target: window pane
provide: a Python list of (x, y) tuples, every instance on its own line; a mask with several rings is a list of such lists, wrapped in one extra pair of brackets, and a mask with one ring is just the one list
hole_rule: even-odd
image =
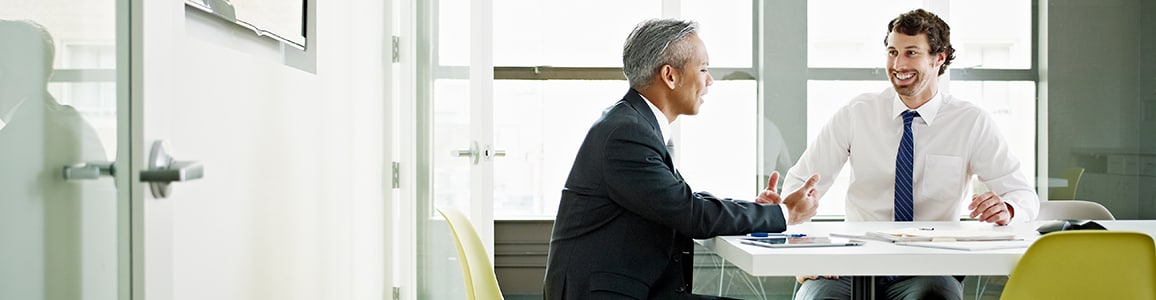
[(538, 66), (543, 65), (563, 67), (620, 67), (622, 63), (622, 46), (629, 32), (640, 22), (646, 19), (661, 17), (661, 0), (598, 0), (578, 1), (500, 0), (494, 2), (494, 62), (496, 66)]
[(437, 25), (436, 29), (437, 43), (434, 47), (437, 51), (434, 64), (446, 66), (465, 66), (469, 65), (470, 43), (470, 0), (438, 0), (431, 2), (437, 5)]
[(496, 80), (494, 88), (495, 148), (507, 150), (506, 156), (495, 159), (494, 196), (494, 208), (495, 218), (529, 217), (542, 217), (553, 218), (556, 214), (561, 192), (579, 147), (591, 125), (601, 116), (601, 112), (622, 98), (628, 87), (625, 81), (540, 81)]
[[(828, 123), (835, 112), (858, 94), (878, 92), (890, 87), (889, 82), (883, 81), (808, 81), (807, 104), (807, 128), (808, 146), (813, 143), (820, 130)], [(849, 165), (845, 165), (840, 174), (836, 176), (834, 184), (822, 196), (817, 215), (821, 216), (844, 215), (845, 211), (845, 201), (851, 173)]]
[(886, 34), (886, 25), (892, 19), (902, 13), (920, 7), (923, 0), (872, 0), (868, 1), (854, 0), (808, 0), (808, 63), (809, 67), (828, 68), (834, 67), (849, 68), (871, 68), (882, 67), (886, 61), (884, 41)]
[(456, 151), (470, 149), (471, 134), (470, 129), (471, 120), (470, 113), (469, 80), (439, 79), (434, 81), (432, 134), (433, 200), (435, 207), (456, 207), (468, 212), (470, 205), (470, 173), (471, 163), (468, 158), (450, 155)]
[[(952, 64), (951, 68), (1010, 68), (1027, 69), (1031, 67), (1031, 48), (1032, 44), (1031, 27), (1031, 0), (969, 0), (969, 1), (950, 1), (950, 17), (947, 21), (951, 27), (951, 36), (953, 45), (957, 50), (957, 58)], [(996, 6), (1000, 9), (991, 9)]]
[(756, 172), (757, 112), (757, 92), (756, 81), (715, 81), (705, 99), (697, 116), (680, 116), (676, 122), (678, 135), (674, 138), (676, 143), (676, 166), (694, 191), (708, 191), (720, 197), (729, 197), (753, 201), (762, 185), (758, 183)]
[[(886, 23), (899, 14), (922, 6), (923, 1), (878, 1), (823, 0), (808, 2), (808, 15), (809, 67), (880, 67), (885, 58), (882, 54)], [(950, 26), (953, 46), (958, 50), (952, 68), (1013, 68), (1026, 69), (1031, 67), (1031, 2), (1027, 0), (1002, 1), (998, 0), (982, 0), (978, 1), (949, 1), (948, 11), (932, 11), (947, 21)], [(990, 7), (1000, 7), (994, 10)]]
[(681, 10), (682, 18), (700, 22), (700, 34), (706, 45), (710, 56), (710, 67), (720, 67), (747, 68), (752, 66), (753, 49), (752, 44), (753, 37), (752, 30), (752, 1), (717, 1), (683, 0)]

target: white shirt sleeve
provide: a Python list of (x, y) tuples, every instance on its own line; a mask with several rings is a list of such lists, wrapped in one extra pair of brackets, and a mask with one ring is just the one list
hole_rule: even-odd
[(1031, 180), (1022, 172), (1019, 160), (1011, 154), (1006, 140), (999, 134), (998, 129), (992, 118), (987, 113), (983, 113), (976, 122), (977, 129), (971, 138), (975, 141), (973, 157), (970, 161), (970, 167), (982, 182), (994, 193), (1000, 196), (1002, 200), (1010, 205), (1015, 210), (1011, 222), (1028, 222), (1034, 220), (1038, 214), (1039, 206), (1039, 200)]
[(820, 174), (820, 180), (816, 186), (820, 197), (824, 196), (833, 183), (849, 157), (851, 134), (849, 127), (851, 125), (850, 116), (846, 106), (838, 111), (819, 133), (814, 142), (805, 150), (796, 164), (790, 168), (784, 180), (782, 193), (788, 194), (802, 187), (806, 180), (815, 174)]

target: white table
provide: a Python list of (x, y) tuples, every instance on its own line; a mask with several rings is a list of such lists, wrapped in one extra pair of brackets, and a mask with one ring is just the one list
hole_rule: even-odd
[[(973, 251), (953, 250), (896, 245), (887, 242), (870, 240), (863, 246), (806, 248), (768, 248), (741, 244), (738, 240), (744, 236), (724, 236), (702, 241), (703, 245), (717, 253), (720, 257), (753, 276), (838, 275), (857, 275), (854, 285), (853, 298), (868, 299), (874, 296), (871, 276), (884, 275), (1009, 275), (1026, 248)], [(942, 230), (969, 230), (986, 229), (1016, 232), (1017, 237), (1034, 241), (1039, 235), (1034, 231), (1042, 222), (997, 226), (974, 222), (814, 222), (789, 227), (788, 233), (804, 233), (810, 236), (825, 236), (832, 232), (853, 234), (873, 231), (914, 227), (932, 227)], [(1137, 221), (1096, 221), (1109, 229), (1140, 231), (1156, 236), (1156, 220)]]

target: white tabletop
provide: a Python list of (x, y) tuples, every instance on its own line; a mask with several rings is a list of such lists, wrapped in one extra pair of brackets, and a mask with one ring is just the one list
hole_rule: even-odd
[[(881, 241), (869, 240), (862, 246), (806, 248), (768, 248), (741, 244), (738, 240), (744, 236), (725, 236), (701, 241), (703, 245), (715, 251), (719, 256), (753, 276), (838, 275), (1008, 275), (1027, 248), (970, 251), (903, 246)], [(874, 231), (915, 227), (931, 227), (941, 230), (990, 230), (1015, 232), (1017, 237), (1031, 242), (1040, 236), (1035, 230), (1043, 222), (1025, 223), (1001, 226), (971, 221), (965, 222), (814, 222), (789, 227), (788, 233), (804, 233), (810, 236), (827, 236), (830, 232), (856, 234)], [(1141, 231), (1151, 235), (1156, 234), (1156, 221), (1146, 220), (1142, 221), (1097, 221), (1109, 229)]]

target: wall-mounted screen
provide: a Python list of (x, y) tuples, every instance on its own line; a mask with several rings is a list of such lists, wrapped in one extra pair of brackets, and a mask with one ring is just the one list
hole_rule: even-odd
[(200, 9), (239, 25), (253, 30), (256, 34), (273, 38), (290, 45), (305, 50), (306, 42), (305, 26), (306, 18), (305, 14), (307, 0), (179, 0), (192, 7)]

